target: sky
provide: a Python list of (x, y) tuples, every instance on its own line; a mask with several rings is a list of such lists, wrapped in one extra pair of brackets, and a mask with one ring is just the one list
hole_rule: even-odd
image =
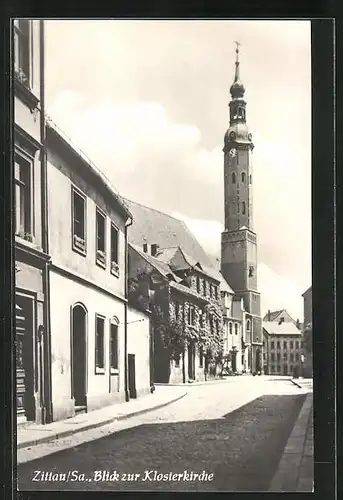
[(235, 39), (240, 41), (240, 77), (246, 89), (247, 121), (255, 146), (253, 154), (254, 182), (254, 230), (257, 234), (258, 250), (258, 282), (263, 314), (270, 310), (286, 308), (294, 318), (303, 319), (303, 300), (301, 295), (311, 284), (311, 53), (309, 21), (277, 21), (191, 20), (187, 21), (151, 20), (64, 21), (46, 21), (46, 91), (47, 111), (51, 118), (71, 139), (108, 177), (119, 192), (125, 197), (182, 219), (208, 253), (220, 257), (220, 241), (224, 218), (223, 155), (223, 137), (229, 125), (228, 104), (230, 98), (229, 89), (234, 77)]

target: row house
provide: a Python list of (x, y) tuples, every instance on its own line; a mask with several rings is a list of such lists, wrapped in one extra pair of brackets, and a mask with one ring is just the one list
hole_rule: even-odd
[(132, 284), (131, 291), (132, 295), (146, 301), (150, 290), (154, 295), (153, 301), (155, 308), (152, 320), (154, 324), (154, 380), (158, 382), (169, 383), (203, 380), (213, 375), (213, 368), (209, 362), (207, 339), (216, 338), (221, 344), (222, 321), (221, 323), (219, 281), (208, 270), (204, 270), (200, 263), (194, 261), (179, 247), (160, 249), (157, 244), (149, 246), (145, 244), (140, 248), (131, 244), (129, 248), (129, 279)]
[(15, 206), (13, 227), (15, 235), (15, 325), (16, 369), (16, 402), (18, 423), (29, 421), (44, 423), (51, 421), (51, 410), (49, 350), (48, 268), (49, 258), (46, 231), (47, 223), (46, 200), (46, 169), (44, 149), (44, 21), (36, 20), (17, 19), (13, 21), (13, 77), (14, 121), (13, 140), (14, 192)]
[(129, 399), (127, 347), (127, 322), (128, 315), (127, 292), (127, 226), (132, 223), (132, 215), (123, 201), (104, 176), (70, 141), (49, 118), (46, 125), (48, 210), (49, 217), (47, 233), (51, 259), (49, 281), (50, 293), (51, 377), (52, 411), (53, 420), (58, 420), (107, 405)]
[(263, 321), (264, 350), (264, 373), (274, 375), (284, 375), (291, 376), (295, 373), (301, 374), (302, 360), (302, 334), (294, 324), (293, 322), (273, 321)]

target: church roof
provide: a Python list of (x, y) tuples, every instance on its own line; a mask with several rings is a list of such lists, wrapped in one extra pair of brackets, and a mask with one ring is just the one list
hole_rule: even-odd
[(230, 293), (235, 293), (222, 275), (217, 267), (213, 265), (211, 258), (206, 253), (184, 222), (160, 211), (126, 199), (125, 201), (133, 215), (133, 225), (128, 228), (128, 236), (129, 242), (142, 249), (144, 243), (159, 245), (160, 249), (158, 253), (158, 258), (167, 262), (172, 259), (175, 254), (178, 247), (180, 248), (187, 259), (193, 263), (199, 263), (204, 271), (219, 282), (221, 290)]
[(282, 322), (280, 325), (278, 321), (264, 321), (262, 322), (263, 328), (269, 335), (296, 335), (300, 336), (302, 334), (301, 333), (295, 325), (291, 322)]

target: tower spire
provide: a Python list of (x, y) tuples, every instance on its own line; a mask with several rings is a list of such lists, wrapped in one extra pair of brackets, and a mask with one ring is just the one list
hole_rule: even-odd
[(241, 43), (237, 41), (233, 42), (236, 44), (236, 48), (235, 53), (236, 51), (235, 72), (234, 81), (231, 87), (230, 86), (230, 91), (232, 98), (240, 98), (244, 97), (245, 89), (243, 85), (240, 80), (240, 69), (239, 52), (239, 48), (241, 44)]
[(239, 47), (241, 44), (241, 43), (237, 41), (233, 42), (236, 44), (236, 48), (235, 53), (236, 51), (235, 71), (235, 75), (234, 82), (240, 81), (239, 80)]

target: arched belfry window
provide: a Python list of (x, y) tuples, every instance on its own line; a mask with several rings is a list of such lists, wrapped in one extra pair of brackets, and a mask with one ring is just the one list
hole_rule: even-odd
[(245, 214), (246, 212), (246, 204), (244, 200), (242, 203), (242, 214)]
[(232, 179), (232, 183), (235, 184), (236, 182), (236, 176), (235, 172), (232, 172), (232, 177), (231, 175)]
[(245, 178), (246, 174), (243, 172), (241, 175), (241, 180), (243, 184), (245, 182)]
[(246, 330), (249, 331), (250, 331), (250, 321), (248, 318), (246, 325)]

